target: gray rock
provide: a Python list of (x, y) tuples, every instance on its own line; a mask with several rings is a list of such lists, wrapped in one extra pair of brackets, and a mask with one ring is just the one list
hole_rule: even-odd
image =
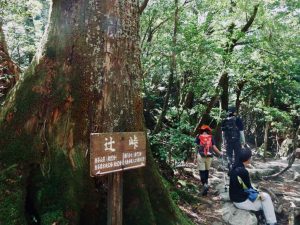
[(213, 224), (211, 225), (224, 225), (224, 223), (220, 222), (213, 222)]
[(278, 154), (279, 152), (279, 156), (284, 157), (282, 156), (287, 156), (287, 154), (293, 146), (293, 139), (288, 138), (284, 140), (281, 145)]
[[(225, 188), (224, 180), (223, 182), (217, 185), (216, 188), (218, 191), (221, 198), (221, 201), (225, 203), (223, 204), (222, 209), (222, 217), (223, 221), (227, 224), (234, 225), (241, 225), (241, 220), (243, 223), (243, 225), (257, 225), (257, 219), (255, 215), (249, 211), (243, 210), (236, 208), (230, 200), (229, 195), (229, 188), (227, 187), (226, 191)], [(226, 178), (225, 176), (226, 180), (228, 180), (227, 176)]]
[(193, 171), (195, 171), (191, 168), (183, 168), (183, 170), (186, 174), (191, 175), (193, 175)]
[(300, 174), (297, 172), (295, 172), (294, 175), (294, 181), (298, 181), (299, 183), (300, 179)]
[(219, 193), (219, 195), (222, 201), (225, 202), (230, 202), (229, 193), (229, 188), (230, 187), (226, 186), (226, 190), (225, 191), (225, 186), (224, 182), (221, 183), (216, 186), (216, 188)]
[(257, 225), (258, 222), (256, 216), (252, 213), (248, 211), (239, 209), (235, 207), (232, 203), (226, 203), (223, 205), (222, 212), (222, 217), (225, 222), (231, 225), (242, 225), (240, 224), (247, 225)]
[(279, 166), (275, 166), (273, 167), (266, 168), (252, 169), (247, 169), (251, 178), (254, 179), (260, 179), (261, 177), (271, 175), (276, 173), (280, 171), (280, 167)]

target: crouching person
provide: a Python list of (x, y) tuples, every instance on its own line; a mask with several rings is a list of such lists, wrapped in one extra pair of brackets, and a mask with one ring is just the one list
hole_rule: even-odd
[(200, 127), (200, 131), (195, 140), (195, 142), (198, 146), (197, 150), (197, 154), (196, 158), (199, 172), (202, 185), (202, 195), (206, 197), (208, 190), (208, 186), (209, 170), (211, 166), (213, 155), (212, 151), (216, 152), (217, 154), (221, 155), (221, 153), (216, 146), (212, 136), (212, 130), (208, 125), (204, 125)]
[(245, 167), (250, 164), (252, 154), (250, 149), (246, 149), (242, 151), (241, 150), (239, 158), (239, 162), (235, 164), (230, 175), (229, 195), (231, 200), (236, 207), (240, 209), (256, 211), (263, 210), (263, 211), (267, 224), (271, 225), (275, 225), (277, 222), (273, 204), (271, 198), (269, 194), (263, 192), (259, 192), (252, 187), (250, 180), (249, 173)]

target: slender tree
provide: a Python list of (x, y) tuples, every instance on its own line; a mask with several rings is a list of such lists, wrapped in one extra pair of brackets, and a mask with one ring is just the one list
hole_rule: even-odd
[(161, 114), (160, 115), (156, 125), (153, 132), (154, 134), (159, 132), (160, 131), (162, 127), (163, 119), (165, 118), (168, 108), (171, 91), (174, 84), (174, 77), (176, 73), (176, 51), (175, 49), (177, 42), (178, 23), (179, 17), (179, 11), (178, 0), (174, 1), (175, 6), (174, 19), (174, 23), (172, 41), (172, 46), (173, 48), (171, 56), (170, 70), (170, 74), (168, 78), (168, 82), (167, 91), (165, 96)]

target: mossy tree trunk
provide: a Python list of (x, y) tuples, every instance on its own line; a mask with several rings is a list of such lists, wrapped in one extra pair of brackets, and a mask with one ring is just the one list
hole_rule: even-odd
[[(95, 0), (53, 0), (49, 27), (45, 37), (45, 44), (20, 82), (16, 86), (7, 98), (5, 104), (0, 112), (0, 159), (1, 178), (0, 195), (0, 224), (39, 224), (82, 224), (86, 225), (106, 224), (106, 209), (107, 178), (90, 178), (88, 169), (89, 145), (89, 136), (91, 132), (111, 132), (140, 131), (144, 130), (142, 99), (140, 95), (140, 56), (138, 30), (139, 5), (137, 0), (128, 0), (124, 1), (110, 0), (99, 1)], [(148, 147), (146, 168), (124, 172), (124, 224), (188, 224), (170, 198)]]

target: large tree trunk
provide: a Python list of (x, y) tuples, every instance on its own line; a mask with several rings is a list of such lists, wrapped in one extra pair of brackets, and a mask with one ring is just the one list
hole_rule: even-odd
[[(22, 80), (16, 87), (0, 112), (0, 156), (1, 182), (0, 191), (7, 195), (0, 194), (0, 221), (4, 224), (27, 224), (37, 220), (39, 224), (76, 224), (93, 225), (106, 223), (106, 206), (107, 178), (90, 178), (88, 169), (89, 143), (90, 132), (144, 131), (143, 108), (140, 92), (140, 53), (138, 45), (138, 22), (139, 8), (137, 0), (120, 1), (114, 0), (79, 0), (75, 1), (57, 0), (53, 2), (47, 39), (39, 57), (35, 59)], [(163, 184), (148, 147), (147, 156), (147, 168), (124, 172), (124, 224), (188, 224), (171, 200), (169, 195)], [(8, 209), (15, 209), (11, 213)]]

